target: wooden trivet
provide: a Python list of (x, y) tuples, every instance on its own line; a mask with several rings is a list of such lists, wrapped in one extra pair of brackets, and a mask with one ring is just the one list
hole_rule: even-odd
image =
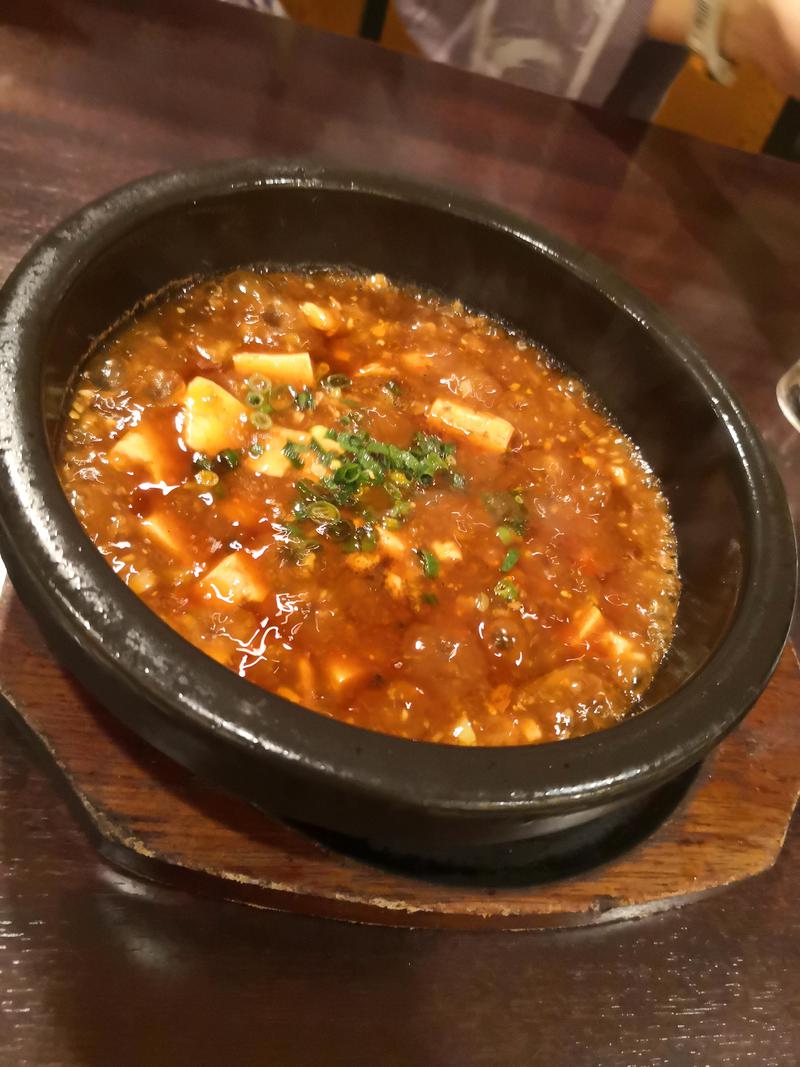
[(340, 854), (199, 780), (134, 736), (94, 702), (51, 657), (34, 626), (10, 589), (0, 601), (0, 691), (50, 754), (85, 811), (102, 853), (116, 865), (145, 877), (235, 901), (277, 910), (392, 926), (531, 928), (579, 925), (636, 916), (682, 904), (708, 892), (761, 873), (777, 861), (800, 790), (800, 733), (796, 711), (800, 705), (800, 674), (793, 649), (787, 648), (769, 687), (741, 727), (722, 744), (676, 812), (648, 838), (618, 858), (582, 875), (547, 884), (507, 888), (445, 884), (385, 870)]

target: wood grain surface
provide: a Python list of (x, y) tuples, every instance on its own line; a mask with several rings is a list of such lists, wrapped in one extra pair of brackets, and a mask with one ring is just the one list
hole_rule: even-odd
[(0, 692), (47, 750), (83, 808), (101, 852), (124, 870), (219, 898), (288, 912), (390, 926), (501, 929), (517, 930), (582, 925), (639, 917), (686, 903), (767, 870), (778, 858), (800, 791), (800, 732), (796, 728), (796, 711), (800, 702), (800, 673), (793, 649), (787, 648), (770, 686), (742, 725), (709, 760), (672, 817), (632, 849), (581, 874), (536, 885), (526, 881), (524, 871), (514, 871), (513, 884), (489, 885), (474, 876), (463, 884), (388, 870), (324, 847), (306, 835), (203, 783), (124, 729), (54, 662), (29, 616), (9, 588), (0, 603)]
[[(113, 872), (88, 840), (49, 766), (0, 713), (0, 1064), (42, 1067), (251, 1064), (511, 1065), (661, 1067), (795, 1066), (800, 1039), (800, 834), (793, 827), (777, 864), (765, 874), (676, 911), (594, 928), (518, 934), (379, 929), (261, 911), (151, 885)], [(294, 155), (394, 170), (458, 186), (508, 206), (601, 255), (664, 307), (734, 385), (774, 451), (796, 509), (800, 501), (799, 439), (777, 413), (774, 382), (796, 357), (800, 332), (798, 170), (790, 165), (722, 150), (503, 85), (205, 0), (6, 0), (0, 14), (0, 275), (7, 272), (29, 244), (63, 215), (121, 182), (161, 168), (231, 155)]]

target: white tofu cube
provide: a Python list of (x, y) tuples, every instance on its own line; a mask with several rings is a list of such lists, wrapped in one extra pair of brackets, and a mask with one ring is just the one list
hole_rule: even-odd
[(485, 450), (500, 453), (506, 450), (514, 431), (513, 425), (503, 418), (479, 411), (445, 399), (437, 399), (431, 406), (427, 416), (436, 425), (466, 437), (476, 446)]
[(307, 352), (287, 354), (269, 353), (242, 352), (233, 355), (233, 363), (236, 371), (246, 377), (259, 375), (275, 384), (314, 387), (315, 377), (310, 357)]
[(198, 376), (189, 383), (183, 403), (184, 417), (182, 433), (185, 444), (191, 450), (213, 455), (225, 449), (242, 447), (247, 431), (249, 415), (248, 408), (226, 390), (211, 380)]
[(171, 449), (167, 450), (159, 440), (157, 433), (146, 425), (139, 425), (128, 430), (113, 444), (108, 453), (109, 464), (116, 470), (123, 471), (144, 470), (153, 482), (168, 482), (173, 472), (174, 463), (170, 454)]
[(226, 556), (200, 580), (199, 584), (203, 591), (229, 604), (238, 604), (263, 601), (268, 594), (268, 587), (261, 574), (257, 563), (249, 556), (242, 552), (233, 552)]

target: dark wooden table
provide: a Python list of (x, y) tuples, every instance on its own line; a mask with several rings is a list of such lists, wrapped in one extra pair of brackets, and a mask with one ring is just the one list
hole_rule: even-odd
[[(108, 868), (95, 855), (50, 769), (0, 712), (0, 1063), (11, 1067), (212, 1064), (518, 1065), (659, 1067), (689, 1065), (796, 1065), (800, 1060), (800, 833), (791, 833), (778, 867), (760, 878), (664, 916), (615, 926), (531, 935), (396, 931), (290, 917), (210, 901), (132, 881)], [(86, 200), (147, 171), (233, 154), (297, 155), (410, 173), (470, 189), (514, 208), (601, 255), (671, 312), (736, 386), (775, 451), (795, 505), (800, 504), (799, 441), (776, 410), (773, 384), (800, 352), (800, 172), (788, 164), (724, 151), (519, 90), (205, 0), (7, 0), (0, 10), (0, 270), (4, 275), (35, 237)]]

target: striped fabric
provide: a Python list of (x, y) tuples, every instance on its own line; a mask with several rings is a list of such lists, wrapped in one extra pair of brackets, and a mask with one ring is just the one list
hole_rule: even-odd
[(546, 3), (533, 0), (394, 0), (412, 38), (428, 57), (556, 95), (601, 105), (615, 84), (636, 47), (643, 38), (651, 0), (554, 0)]
[(715, 84), (706, 76), (702, 64), (689, 59), (685, 49), (645, 39), (646, 20), (652, 0), (226, 0), (240, 6), (291, 18), (320, 29), (370, 37), (393, 49), (415, 53), (544, 92), (602, 106), (746, 151), (766, 150), (800, 159), (800, 105), (790, 101), (755, 67), (741, 67), (736, 84), (730, 89)]

